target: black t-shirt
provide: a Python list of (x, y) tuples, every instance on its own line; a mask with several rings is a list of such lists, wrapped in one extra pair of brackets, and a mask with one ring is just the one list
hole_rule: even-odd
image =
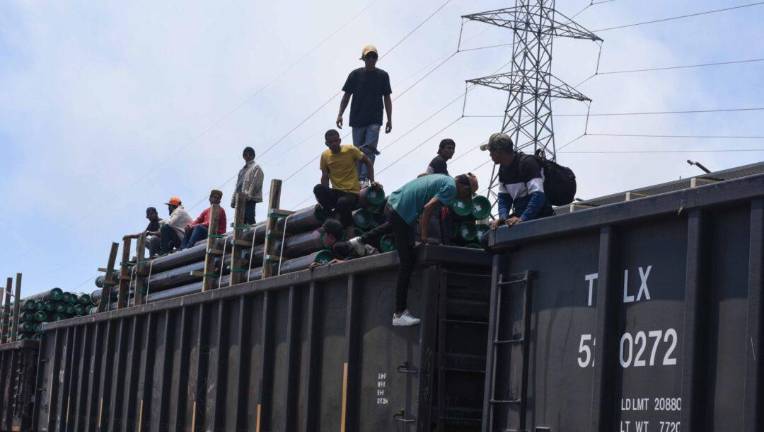
[(361, 127), (374, 124), (381, 125), (383, 118), (383, 96), (391, 94), (391, 89), (389, 75), (384, 70), (376, 68), (370, 71), (364, 68), (360, 68), (350, 72), (342, 89), (345, 92), (352, 94), (349, 122), (350, 127)]
[(442, 156), (438, 155), (434, 158), (433, 158), (428, 167), (427, 172), (429, 174), (442, 174), (449, 175), (447, 168), (447, 162)]
[(153, 232), (159, 231), (160, 227), (159, 220), (155, 220), (157, 221), (150, 221), (148, 225), (147, 226), (146, 231)]

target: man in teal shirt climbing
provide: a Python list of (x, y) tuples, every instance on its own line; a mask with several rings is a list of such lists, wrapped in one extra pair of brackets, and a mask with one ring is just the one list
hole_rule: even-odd
[(421, 243), (426, 243), (428, 236), (428, 222), (434, 211), (439, 205), (448, 205), (457, 199), (470, 199), (478, 188), (478, 179), (469, 172), (453, 178), (447, 175), (435, 174), (420, 177), (409, 182), (389, 196), (385, 213), (388, 221), (364, 234), (348, 241), (359, 256), (363, 256), (365, 243), (374, 242), (383, 235), (392, 231), (400, 262), (396, 290), (396, 304), (393, 316), (393, 326), (410, 326), (419, 324), (420, 320), (412, 315), (407, 308), (407, 295), (410, 277), (414, 267), (414, 225), (419, 215), (419, 231)]

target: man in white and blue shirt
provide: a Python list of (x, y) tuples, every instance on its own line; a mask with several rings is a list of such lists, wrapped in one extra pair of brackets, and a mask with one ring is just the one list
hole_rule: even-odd
[(488, 144), (481, 146), (481, 150), (488, 150), (493, 161), (499, 165), (498, 219), (491, 223), (494, 228), (503, 225), (512, 226), (522, 222), (553, 215), (554, 212), (544, 193), (544, 175), (541, 165), (536, 157), (514, 150), (514, 146), (510, 137), (503, 133), (496, 133), (491, 135)]

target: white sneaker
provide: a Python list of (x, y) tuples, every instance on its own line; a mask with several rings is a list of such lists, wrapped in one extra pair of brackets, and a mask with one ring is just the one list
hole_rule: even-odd
[(394, 314), (392, 324), (394, 326), (411, 326), (418, 325), (421, 320), (417, 318), (410, 314), (409, 310), (405, 310), (400, 314)]
[(362, 241), (360, 236), (351, 239), (347, 242), (353, 249), (358, 257), (362, 257), (366, 255), (366, 245)]

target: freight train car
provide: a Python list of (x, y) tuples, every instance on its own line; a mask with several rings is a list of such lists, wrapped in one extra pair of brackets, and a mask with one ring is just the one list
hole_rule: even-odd
[(642, 432), (734, 431), (761, 432), (764, 403), (762, 396), (762, 267), (764, 259), (764, 172), (761, 164), (645, 189), (577, 206), (567, 214), (501, 229), (491, 234), (489, 240), (494, 255), (483, 426), (483, 431)]
[(174, 431), (178, 430), (235, 431), (479, 431), (481, 422), (490, 284), (490, 257), (481, 250), (453, 247), (426, 246), (418, 248), (418, 262), (408, 299), (413, 313), (423, 318), (420, 326), (404, 328), (391, 327), (397, 260), (396, 253), (382, 254), (238, 285), (44, 325), (40, 348), (39, 403), (34, 422), (38, 431)]
[(32, 339), (0, 344), (0, 393), (0, 431), (31, 431), (35, 396), (35, 382), (39, 343)]

